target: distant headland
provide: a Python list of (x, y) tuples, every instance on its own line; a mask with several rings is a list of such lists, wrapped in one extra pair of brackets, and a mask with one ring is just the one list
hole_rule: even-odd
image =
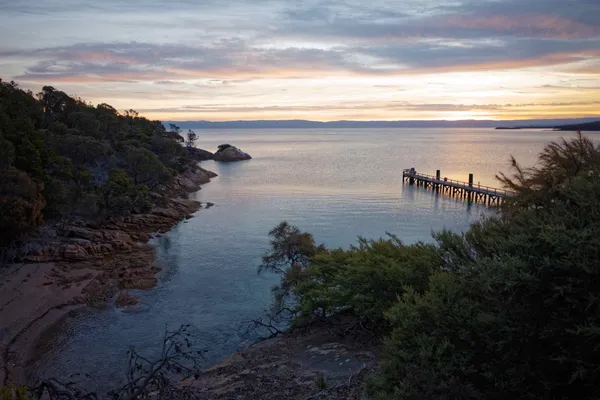
[(207, 121), (203, 120), (191, 121), (168, 121), (164, 124), (174, 123), (184, 129), (320, 129), (324, 128), (335, 129), (395, 128), (482, 128), (519, 129), (524, 127), (535, 128), (553, 128), (559, 126), (567, 126), (590, 123), (598, 123), (600, 116), (587, 118), (567, 119), (512, 120), (460, 120), (456, 121), (442, 120), (366, 121), (359, 121), (345, 120), (324, 122), (320, 121), (298, 120), (250, 120), (228, 121)]
[(496, 129), (506, 129), (510, 130), (527, 129), (549, 129), (559, 131), (600, 131), (600, 119), (595, 121), (582, 123), (574, 123), (562, 125), (548, 125), (544, 126), (540, 125), (530, 125), (516, 126), (512, 127), (506, 126), (497, 127)]

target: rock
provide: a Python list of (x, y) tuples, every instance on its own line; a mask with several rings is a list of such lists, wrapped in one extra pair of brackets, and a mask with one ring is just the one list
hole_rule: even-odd
[(121, 291), (117, 296), (115, 300), (115, 306), (116, 306), (120, 308), (126, 307), (130, 307), (138, 304), (139, 302), (137, 298), (126, 291)]
[(63, 257), (67, 260), (75, 260), (73, 261), (85, 260), (89, 258), (89, 255), (85, 248), (79, 245), (75, 244), (70, 244), (64, 247), (63, 253)]
[(171, 195), (177, 195), (181, 196), (193, 192), (200, 190), (202, 184), (210, 182), (210, 179), (217, 176), (217, 174), (211, 171), (206, 170), (200, 167), (197, 167), (192, 170), (190, 170), (178, 175), (174, 178), (171, 190), (170, 189)]
[(236, 147), (228, 144), (223, 144), (218, 147), (218, 151), (212, 156), (215, 161), (229, 162), (234, 161), (248, 160), (253, 158), (250, 155), (242, 151)]
[(365, 377), (376, 370), (378, 358), (376, 354), (380, 353), (380, 342), (361, 332), (355, 332), (341, 338), (326, 327), (313, 327), (308, 334), (299, 332), (286, 334), (256, 344), (204, 371), (195, 379), (190, 382), (191, 387), (197, 389), (197, 398), (204, 400), (239, 399), (269, 400), (276, 399), (298, 400), (315, 399), (338, 399), (359, 400), (364, 399), (363, 384)]
[(206, 150), (195, 148), (188, 148), (189, 156), (195, 160), (200, 161), (210, 160), (213, 159), (214, 154)]

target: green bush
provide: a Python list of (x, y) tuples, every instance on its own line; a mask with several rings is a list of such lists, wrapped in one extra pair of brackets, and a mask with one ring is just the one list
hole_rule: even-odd
[(395, 236), (386, 240), (368, 241), (361, 238), (358, 246), (347, 250), (338, 249), (332, 250), (323, 249), (314, 256), (310, 265), (306, 268), (296, 286), (295, 294), (298, 298), (298, 303), (302, 317), (328, 316), (340, 311), (349, 311), (360, 318), (363, 323), (381, 328), (385, 325), (384, 312), (390, 308), (409, 286), (420, 293), (427, 288), (428, 279), (432, 271), (440, 266), (441, 260), (435, 246), (420, 244), (405, 247)]

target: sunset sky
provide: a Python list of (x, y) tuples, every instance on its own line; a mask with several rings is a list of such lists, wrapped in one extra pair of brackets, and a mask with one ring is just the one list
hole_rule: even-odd
[(0, 77), (37, 92), (46, 84), (95, 103), (107, 102), (120, 110), (133, 108), (145, 116), (166, 120), (309, 119), (313, 120), (496, 119), (561, 118), (600, 115), (600, 0), (351, 0), (329, 1), (274, 0), (171, 0), (90, 1), (60, 0), (0, 0)]

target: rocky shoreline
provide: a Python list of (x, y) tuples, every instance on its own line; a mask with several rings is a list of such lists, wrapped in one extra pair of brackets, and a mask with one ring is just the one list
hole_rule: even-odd
[(156, 195), (165, 201), (144, 214), (134, 214), (104, 223), (100, 226), (82, 222), (74, 222), (60, 227), (60, 235), (56, 226), (46, 227), (43, 238), (32, 242), (23, 258), (24, 263), (12, 265), (0, 274), (0, 386), (12, 381), (18, 384), (26, 384), (26, 372), (34, 347), (41, 334), (71, 311), (88, 306), (103, 306), (116, 298), (118, 305), (126, 306), (135, 304), (135, 297), (128, 293), (128, 289), (151, 289), (157, 284), (156, 274), (161, 270), (153, 265), (155, 251), (147, 244), (153, 233), (163, 233), (201, 208), (203, 204), (185, 198), (188, 193), (195, 192), (217, 174), (198, 167), (177, 176), (164, 192)]
[[(381, 351), (381, 341), (361, 328), (353, 329), (357, 322), (350, 318), (341, 322), (336, 331), (329, 326), (313, 326), (310, 331), (298, 330), (292, 331), (254, 345), (224, 360), (201, 373), (198, 378), (186, 383), (193, 388), (199, 400), (232, 400), (242, 399), (265, 400), (284, 400), (333, 399), (364, 400), (364, 381), (367, 376), (376, 372)], [(340, 334), (340, 330), (350, 329), (349, 333)]]

